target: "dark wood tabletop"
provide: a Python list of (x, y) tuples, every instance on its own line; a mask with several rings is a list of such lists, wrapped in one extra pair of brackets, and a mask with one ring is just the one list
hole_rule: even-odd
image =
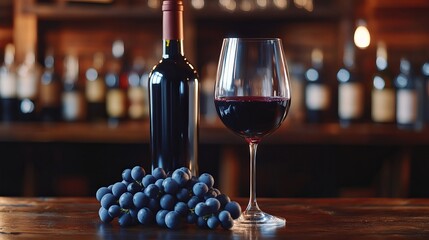
[[(251, 229), (247, 231), (229, 230), (207, 230), (199, 229), (193, 225), (189, 225), (180, 230), (172, 230), (155, 227), (134, 226), (125, 228), (119, 226), (117, 222), (102, 224), (98, 218), (99, 203), (93, 198), (13, 198), (1, 197), (0, 202), (0, 239), (165, 239), (263, 239), (267, 238), (284, 239), (429, 239), (429, 199), (387, 199), (383, 198), (365, 199), (260, 199), (259, 202), (262, 209), (270, 213), (284, 217), (287, 221), (286, 227), (274, 229)], [(234, 199), (245, 205), (246, 199)]]

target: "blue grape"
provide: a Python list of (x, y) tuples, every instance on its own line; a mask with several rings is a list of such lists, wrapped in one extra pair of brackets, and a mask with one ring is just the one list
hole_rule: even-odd
[(105, 194), (102, 198), (100, 202), (102, 207), (106, 209), (107, 209), (111, 206), (115, 204), (116, 204), (117, 200), (117, 199), (113, 194), (109, 193)]
[(192, 224), (197, 223), (198, 218), (199, 218), (195, 213), (191, 212), (189, 212), (186, 219), (187, 219), (187, 223)]
[(221, 223), (224, 222), (228, 221), (228, 219), (232, 219), (232, 218), (229, 212), (225, 210), (221, 211), (218, 215), (218, 217)]
[(108, 212), (109, 214), (112, 218), (119, 217), (121, 213), (121, 207), (118, 205), (113, 205), (109, 207)]
[(200, 175), (198, 179), (200, 183), (201, 182), (205, 183), (208, 187), (208, 188), (212, 188), (214, 184), (214, 180), (213, 176), (207, 173), (204, 173)]
[(133, 178), (131, 176), (131, 169), (125, 169), (122, 173), (122, 179), (128, 182), (132, 182), (133, 180)]
[(216, 229), (220, 224), (220, 222), (217, 216), (210, 216), (212, 217), (208, 218), (207, 222), (207, 226), (211, 229)]
[(133, 180), (134, 178), (134, 181), (138, 181), (140, 182), (143, 178), (145, 175), (146, 174), (144, 169), (140, 166), (137, 166), (133, 167), (131, 171), (131, 176)]
[(96, 193), (96, 199), (99, 201), (101, 201), (102, 198), (105, 194), (110, 193), (111, 193), (111, 189), (110, 191), (107, 187), (102, 187), (98, 189)]
[(120, 215), (118, 219), (118, 222), (120, 226), (124, 227), (132, 225), (133, 221), (133, 220), (132, 216), (128, 213), (126, 213), (121, 215)]
[(149, 202), (148, 206), (151, 211), (152, 209), (152, 212), (156, 212), (160, 210), (160, 205), (158, 200), (156, 199), (151, 198), (149, 201)]
[(220, 190), (216, 188), (212, 188), (213, 190), (216, 194), (216, 196), (220, 195), (221, 194)]
[(165, 220), (166, 215), (171, 211), (166, 210), (162, 209), (164, 210), (159, 210), (156, 215), (156, 222), (158, 226), (162, 227), (166, 227)]
[(197, 177), (196, 176), (192, 176), (194, 177), (191, 177), (186, 186), (187, 188), (192, 189), (195, 184), (199, 182)]
[(210, 198), (206, 200), (205, 203), (210, 210), (211, 213), (215, 213), (218, 212), (221, 206), (220, 202), (215, 198)]
[(112, 189), (112, 193), (115, 197), (119, 198), (123, 193), (127, 191), (127, 185), (121, 182), (116, 182), (118, 183), (113, 184)]
[(133, 208), (128, 210), (128, 214), (130, 214), (133, 219), (133, 221), (138, 221), (138, 212), (140, 209)]
[(192, 196), (188, 202), (187, 204), (190, 210), (191, 209), (195, 209), (196, 205), (201, 202), (203, 202), (196, 196)]
[(124, 209), (129, 209), (133, 207), (134, 207), (133, 200), (133, 195), (131, 193), (127, 192), (126, 192), (122, 194), (119, 199), (119, 205)]
[(153, 169), (152, 174), (155, 178), (155, 179), (159, 180), (160, 179), (164, 179), (168, 176), (167, 175), (164, 170), (164, 169), (158, 167), (158, 168)]
[(163, 183), (164, 179), (158, 179), (157, 181), (156, 179), (155, 185), (158, 186), (160, 192), (164, 192), (164, 188)]
[(100, 220), (106, 223), (108, 223), (112, 221), (113, 219), (114, 218), (110, 216), (108, 210), (107, 211), (104, 207), (100, 207), (99, 212), (99, 214)]
[(208, 192), (208, 188), (206, 184), (201, 182), (196, 183), (193, 187), (193, 191), (194, 195), (199, 196), (197, 197), (202, 197)]
[(228, 202), (229, 203), (231, 201), (229, 197), (227, 195), (223, 194), (220, 194), (215, 198), (218, 199), (221, 204), (221, 208), (224, 208)]
[(179, 213), (179, 215), (184, 217), (185, 215), (186, 217), (189, 211), (189, 209), (187, 205), (183, 202), (177, 202), (175, 206), (174, 207), (174, 211), (178, 213)]
[(172, 177), (172, 179), (176, 181), (180, 188), (186, 186), (187, 182), (189, 181), (190, 177), (188, 174), (183, 171), (179, 169), (177, 169), (173, 172)]
[(160, 200), (160, 205), (162, 209), (171, 210), (169, 211), (173, 210), (175, 205), (177, 201), (175, 197), (173, 195), (169, 194), (166, 194), (162, 196)]
[(228, 230), (232, 228), (234, 224), (233, 219), (231, 218), (227, 219), (226, 221), (222, 222), (221, 223), (222, 228)]
[(187, 173), (190, 178), (192, 177), (192, 173), (189, 168), (185, 167), (181, 167), (178, 169), (186, 173)]
[(210, 208), (204, 203), (206, 202), (202, 202), (198, 203), (195, 207), (195, 214), (196, 214), (201, 217), (205, 216), (209, 214), (210, 214)]
[(197, 226), (200, 228), (204, 229), (208, 228), (207, 223), (207, 221), (203, 218), (205, 217), (200, 217), (202, 216), (198, 217), (197, 222)]
[(217, 195), (215, 191), (212, 190), (214, 189), (209, 189), (207, 193), (204, 195), (204, 199), (206, 200), (210, 198), (216, 198)]
[(191, 196), (189, 190), (186, 188), (183, 188), (179, 189), (176, 195), (177, 199), (180, 201), (184, 202), (188, 202), (188, 200), (189, 200)]
[(149, 198), (150, 199), (145, 193), (141, 192), (137, 192), (133, 197), (133, 203), (136, 208), (140, 209), (147, 206), (149, 202)]
[(146, 208), (143, 208), (138, 211), (137, 218), (140, 223), (144, 225), (148, 225), (152, 223), (153, 221), (153, 216), (154, 218), (152, 211), (148, 208), (144, 207)]
[(147, 188), (150, 184), (154, 184), (156, 180), (155, 177), (151, 176), (153, 175), (148, 174), (144, 176), (142, 180), (142, 183), (145, 188)]
[(155, 198), (157, 197), (159, 192), (159, 188), (154, 184), (152, 184), (148, 185), (145, 189), (144, 192), (147, 196), (151, 198)]
[(241, 209), (240, 205), (236, 202), (234, 201), (232, 201), (226, 204), (224, 209), (230, 213), (232, 218), (235, 219), (237, 219), (241, 214)]
[(165, 217), (165, 223), (168, 228), (173, 229), (177, 229), (181, 227), (181, 220), (180, 216), (177, 212), (173, 211), (171, 211), (167, 213)]
[(112, 184), (108, 186), (108, 188), (111, 192), (112, 191), (113, 185), (114, 184)]
[(179, 187), (176, 181), (171, 178), (172, 177), (167, 177), (163, 182), (164, 192), (167, 193), (172, 194), (176, 194), (179, 188)]

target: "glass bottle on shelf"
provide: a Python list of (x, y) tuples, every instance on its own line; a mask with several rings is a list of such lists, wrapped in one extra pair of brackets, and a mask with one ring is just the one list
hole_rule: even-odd
[(392, 75), (388, 66), (388, 56), (386, 47), (383, 42), (379, 42), (377, 47), (376, 62), (376, 66), (377, 70), (372, 79), (371, 106), (371, 118), (374, 123), (395, 123), (395, 108), (396, 96), (394, 84)]
[(290, 75), (291, 81), (290, 80), (291, 88), (291, 92), (293, 92), (293, 104), (291, 104), (287, 121), (291, 121), (301, 123), (305, 121), (305, 97), (304, 99), (305, 91), (305, 82), (304, 75), (305, 69), (304, 64), (294, 63), (289, 64)]
[(99, 52), (94, 54), (93, 59), (93, 65), (89, 68), (87, 70), (85, 74), (86, 82), (85, 92), (87, 104), (87, 117), (89, 121), (100, 121), (106, 119), (106, 108), (105, 104), (106, 98), (106, 89), (104, 79), (104, 57), (103, 53)]
[(205, 65), (203, 74), (203, 78), (201, 84), (201, 115), (207, 123), (214, 123), (218, 118), (216, 110), (213, 102), (214, 96), (214, 87), (216, 78), (217, 66), (217, 62), (210, 62)]
[(351, 123), (360, 122), (363, 120), (364, 108), (364, 91), (362, 82), (358, 75), (357, 75), (355, 63), (355, 52), (354, 46), (352, 42), (348, 42), (345, 47), (344, 52), (343, 62), (344, 66), (338, 70), (337, 75), (337, 79), (339, 83), (338, 90), (338, 115), (341, 126), (345, 127), (351, 124)]
[[(128, 109), (128, 115), (131, 120), (142, 120), (148, 118), (147, 97), (147, 89), (144, 85), (145, 78), (143, 78), (145, 74), (145, 60), (140, 56), (135, 57), (133, 62), (133, 66), (128, 76), (128, 85), (129, 83), (128, 92), (128, 100), (129, 104)], [(147, 78), (146, 83), (147, 85)]]
[(36, 62), (35, 55), (33, 51), (29, 51), (25, 56), (24, 62), (20, 65), (17, 71), (17, 90), (18, 102), (19, 106), (18, 111), (19, 119), (23, 121), (33, 121), (37, 120), (36, 102), (37, 98), (38, 88), (38, 81), (40, 74), (40, 69)]
[(14, 64), (15, 52), (15, 48), (13, 44), (7, 44), (5, 48), (4, 58), (4, 62), (0, 69), (0, 119), (4, 122), (9, 122), (13, 121), (17, 119), (18, 106), (17, 95), (17, 82), (16, 69)]
[(425, 61), (427, 62), (424, 62), (421, 68), (421, 72), (423, 77), (423, 81), (422, 83), (424, 87), (422, 88), (424, 89), (423, 92), (424, 101), (423, 105), (424, 113), (424, 118), (426, 123), (429, 123), (429, 61)]
[(55, 69), (55, 60), (54, 55), (52, 50), (48, 50), (45, 56), (44, 63), (44, 70), (41, 76), (40, 81), (39, 101), (40, 113), (40, 120), (46, 122), (53, 122), (61, 120), (61, 84), (60, 79)]
[(325, 80), (325, 74), (323, 70), (323, 53), (319, 48), (314, 48), (311, 54), (311, 58), (312, 66), (305, 71), (306, 87), (305, 92), (306, 118), (307, 122), (313, 123), (317, 123), (326, 122), (329, 118), (329, 112), (331, 105), (331, 96), (330, 89)]
[(81, 121), (85, 120), (86, 115), (85, 104), (85, 99), (84, 94), (82, 90), (79, 85), (79, 64), (77, 56), (70, 54), (65, 57), (64, 62), (64, 66), (65, 70), (63, 78), (63, 82), (62, 103), (62, 115), (64, 120), (70, 122)]

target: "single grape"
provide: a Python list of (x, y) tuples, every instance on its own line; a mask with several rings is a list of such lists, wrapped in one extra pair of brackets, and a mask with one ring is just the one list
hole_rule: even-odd
[(166, 194), (162, 196), (160, 200), (160, 205), (162, 209), (164, 209), (172, 211), (173, 210), (175, 205), (177, 201), (175, 197), (173, 195), (169, 194)]
[(101, 201), (102, 198), (105, 194), (110, 193), (111, 193), (111, 189), (110, 191), (107, 187), (102, 187), (98, 189), (96, 193), (96, 199), (99, 201)]
[(133, 221), (133, 220), (132, 216), (128, 213), (126, 213), (121, 215), (120, 215), (118, 219), (118, 222), (120, 226), (124, 227), (132, 225)]
[(187, 223), (192, 224), (197, 223), (198, 218), (199, 218), (195, 213), (191, 212), (189, 212), (186, 219), (187, 219)]
[(176, 181), (171, 178), (172, 177), (167, 177), (163, 182), (164, 192), (167, 193), (172, 194), (176, 194), (179, 188), (179, 187)]
[(133, 180), (133, 178), (131, 176), (131, 169), (125, 169), (124, 171), (123, 169), (122, 175), (122, 179), (128, 182), (132, 182)]
[(221, 193), (219, 189), (215, 188), (213, 188), (213, 190), (216, 194), (216, 196), (220, 195)]
[(210, 216), (212, 217), (208, 218), (207, 222), (207, 226), (211, 229), (216, 229), (220, 224), (220, 222), (217, 216)]
[(153, 175), (148, 174), (144, 176), (142, 180), (142, 183), (145, 188), (147, 188), (150, 184), (154, 184), (156, 180), (155, 177), (151, 176)]
[(108, 188), (111, 192), (112, 191), (113, 185), (114, 184), (112, 184), (108, 186)]
[(205, 202), (202, 202), (198, 203), (195, 207), (195, 214), (201, 217), (205, 216), (211, 213), (210, 211), (211, 209), (207, 206)]
[(106, 223), (108, 223), (112, 221), (113, 219), (114, 218), (110, 216), (108, 210), (107, 211), (104, 207), (100, 207), (99, 212), (99, 214), (100, 220)]
[(224, 222), (228, 221), (228, 219), (232, 219), (232, 218), (229, 212), (225, 210), (221, 211), (218, 215), (218, 217), (221, 223)]
[(206, 184), (201, 182), (196, 183), (193, 187), (193, 191), (194, 195), (198, 196), (199, 197), (204, 197), (204, 195), (208, 192), (208, 188)]
[(161, 208), (159, 202), (159, 200), (157, 199), (153, 199), (152, 197), (149, 201), (148, 207), (151, 211), (155, 213), (156, 212), (158, 212)]
[(156, 168), (152, 171), (152, 175), (156, 178), (155, 179), (159, 180), (160, 179), (164, 179), (168, 176), (167, 175), (164, 170), (163, 168), (158, 168), (160, 167)]
[(162, 227), (166, 227), (165, 220), (166, 215), (170, 212), (167, 210), (161, 209), (163, 210), (159, 210), (156, 215), (156, 222), (158, 226)]
[(206, 204), (209, 209), (210, 207), (210, 213), (214, 213), (218, 212), (221, 206), (220, 202), (215, 198), (210, 198), (206, 200), (205, 203)]
[(133, 197), (133, 203), (136, 208), (140, 209), (144, 207), (148, 206), (149, 200), (150, 199), (145, 193), (141, 192), (137, 192)]
[(184, 217), (185, 215), (186, 217), (189, 211), (189, 207), (188, 209), (187, 203), (186, 205), (184, 202), (177, 202), (175, 206), (174, 207), (174, 211), (175, 211), (180, 214), (179, 215)]
[(192, 177), (192, 173), (189, 168), (185, 167), (181, 167), (178, 169), (186, 173), (187, 173), (190, 178)]
[(235, 219), (237, 219), (241, 214), (241, 207), (237, 202), (233, 201), (230, 202), (226, 204), (224, 209), (230, 213), (232, 218)]
[(199, 228), (206, 229), (208, 228), (207, 223), (207, 221), (203, 218), (205, 217), (200, 217), (202, 216), (198, 217), (197, 221), (197, 225)]
[(196, 205), (201, 202), (202, 202), (202, 200), (196, 196), (192, 196), (188, 202), (187, 204), (190, 210), (191, 209), (195, 209)]
[(213, 176), (207, 173), (204, 173), (200, 175), (198, 179), (200, 183), (201, 182), (205, 183), (208, 187), (208, 188), (212, 188), (214, 184), (214, 180)]
[(137, 223), (138, 219), (138, 211), (141, 209), (132, 208), (128, 210), (128, 212), (131, 216), (133, 220), (133, 221)]
[(155, 198), (157, 197), (159, 192), (159, 188), (154, 184), (152, 184), (148, 185), (145, 189), (144, 192), (147, 196), (151, 198)]
[(156, 179), (155, 185), (158, 186), (160, 192), (164, 192), (164, 188), (163, 183), (164, 179), (158, 179), (157, 181)]
[(195, 184), (199, 182), (197, 177), (196, 176), (192, 176), (194, 177), (191, 177), (186, 186), (186, 188), (191, 189), (192, 189)]
[(112, 187), (112, 193), (115, 197), (119, 198), (123, 193), (127, 191), (127, 185), (121, 182), (119, 182), (115, 183)]
[(144, 169), (140, 166), (137, 166), (133, 167), (131, 171), (131, 176), (133, 180), (134, 178), (134, 181), (141, 181), (145, 175), (146, 174)]
[(186, 188), (180, 188), (177, 193), (176, 196), (179, 201), (184, 202), (188, 202), (188, 200), (189, 200), (191, 196), (189, 190)]
[(181, 227), (181, 220), (180, 216), (177, 212), (173, 211), (171, 211), (167, 213), (165, 217), (165, 223), (168, 228), (173, 229), (177, 229)]
[(153, 221), (153, 215), (152, 211), (148, 208), (144, 207), (146, 208), (143, 208), (138, 211), (137, 218), (140, 223), (144, 225), (148, 225), (152, 223)]
[(134, 207), (133, 200), (133, 194), (130, 193), (130, 192), (126, 192), (122, 194), (119, 199), (119, 205), (124, 209), (129, 209)]
[(234, 224), (233, 220), (234, 219), (230, 218), (228, 219), (223, 222), (221, 222), (221, 224), (222, 228), (228, 230), (232, 228)]
[(229, 197), (225, 194), (220, 194), (215, 198), (218, 199), (221, 204), (221, 208), (224, 208), (228, 202), (229, 203), (231, 201)]
[(112, 218), (119, 217), (121, 213), (121, 207), (118, 205), (113, 205), (109, 207), (108, 212), (109, 214)]
[(135, 182), (130, 182), (132, 183), (128, 184), (127, 189), (127, 191), (133, 194), (134, 194), (142, 190), (142, 186), (139, 183)]
[(102, 198), (100, 202), (102, 207), (106, 209), (107, 209), (111, 206), (117, 203), (117, 199), (113, 194), (109, 193), (105, 194)]
[(212, 190), (214, 189), (210, 188), (206, 194), (204, 195), (204, 199), (206, 200), (210, 198), (216, 198), (217, 196), (216, 192)]
[(182, 187), (186, 186), (187, 182), (189, 181), (190, 177), (188, 174), (183, 171), (179, 169), (177, 169), (173, 172), (172, 177), (172, 179), (176, 181), (176, 183), (180, 186), (178, 187)]

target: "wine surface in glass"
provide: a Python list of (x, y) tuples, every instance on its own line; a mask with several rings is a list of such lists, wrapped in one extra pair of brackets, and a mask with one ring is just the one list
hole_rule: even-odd
[(279, 127), (286, 116), (288, 112), (290, 104), (290, 99), (283, 97), (246, 96), (233, 96), (229, 97), (219, 97), (214, 100), (216, 109), (221, 120), (229, 129), (246, 139), (247, 142), (258, 143), (262, 137), (270, 133)]

